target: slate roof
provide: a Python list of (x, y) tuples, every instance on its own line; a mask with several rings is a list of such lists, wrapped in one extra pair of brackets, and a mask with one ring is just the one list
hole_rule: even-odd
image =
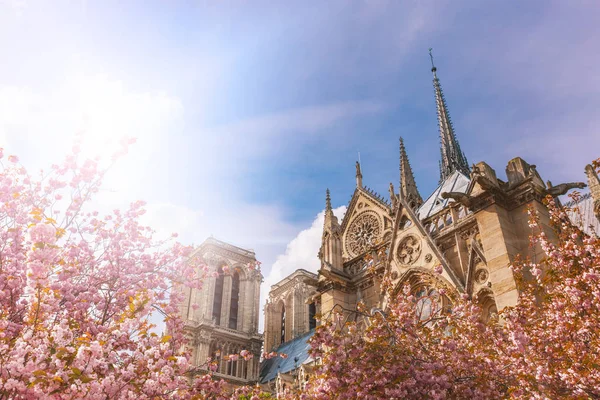
[(316, 330), (312, 329), (307, 333), (290, 341), (284, 343), (274, 351), (278, 353), (283, 353), (287, 355), (287, 358), (277, 357), (265, 360), (262, 363), (259, 375), (260, 382), (265, 383), (274, 380), (279, 372), (283, 374), (291, 371), (300, 366), (304, 363), (312, 360), (309, 356), (308, 351), (310, 348), (308, 341), (312, 336)]
[(465, 193), (470, 183), (470, 179), (460, 172), (455, 170), (451, 175), (442, 182), (419, 208), (417, 212), (419, 219), (423, 220), (435, 214), (447, 206), (451, 199), (444, 199), (441, 197), (441, 193), (446, 192), (458, 192)]
[(578, 203), (572, 200), (564, 204), (566, 207), (571, 208), (578, 207), (578, 212), (571, 210), (568, 212), (568, 216), (575, 225), (581, 227), (585, 233), (592, 235), (594, 233), (600, 235), (600, 222), (596, 217), (594, 213), (594, 207), (593, 203), (594, 201), (590, 193), (587, 193), (582, 195)]

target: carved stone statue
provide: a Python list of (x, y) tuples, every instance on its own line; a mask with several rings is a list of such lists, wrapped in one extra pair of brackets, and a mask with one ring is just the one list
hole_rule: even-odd
[(472, 197), (464, 193), (458, 192), (443, 192), (442, 194), (441, 192), (441, 197), (445, 199), (452, 199), (458, 202), (466, 207), (470, 207), (472, 204)]
[(472, 164), (470, 175), (471, 179), (473, 180), (477, 177), (482, 176), (480, 168), (475, 164)]
[(566, 194), (569, 190), (577, 188), (582, 189), (588, 186), (582, 182), (576, 182), (564, 183), (557, 185), (553, 186), (549, 180), (547, 183), (548, 188), (547, 193), (553, 197), (560, 196)]
[(389, 194), (392, 205), (392, 209), (394, 209), (396, 208), (397, 200), (398, 200), (397, 196), (394, 191), (394, 187), (392, 183), (390, 181), (389, 188)]

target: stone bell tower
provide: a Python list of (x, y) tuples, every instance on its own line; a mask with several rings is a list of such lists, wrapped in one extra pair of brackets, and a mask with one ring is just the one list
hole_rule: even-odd
[[(258, 268), (254, 252), (234, 246), (211, 237), (199, 246), (189, 258), (199, 257), (207, 266), (214, 276), (205, 281), (201, 290), (188, 289), (181, 312), (185, 322), (187, 334), (191, 337), (193, 363), (201, 371), (207, 369), (206, 359), (210, 357), (219, 363), (215, 376), (226, 380), (233, 385), (247, 385), (257, 382), (262, 343), (262, 335), (258, 333), (260, 284), (264, 278)], [(243, 350), (248, 350), (253, 354), (253, 358), (246, 360), (227, 361), (227, 355), (238, 354)]]

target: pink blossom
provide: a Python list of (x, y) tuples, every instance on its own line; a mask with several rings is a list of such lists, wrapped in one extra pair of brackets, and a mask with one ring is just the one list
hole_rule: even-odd
[(42, 223), (34, 225), (30, 228), (29, 232), (32, 242), (37, 243), (47, 243), (52, 244), (56, 242), (56, 229), (50, 224), (46, 224)]

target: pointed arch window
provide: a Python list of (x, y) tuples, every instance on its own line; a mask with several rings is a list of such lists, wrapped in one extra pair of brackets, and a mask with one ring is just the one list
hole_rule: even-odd
[(286, 318), (285, 304), (282, 304), (281, 319), (281, 332), (280, 343), (284, 343), (285, 341)]
[[(426, 286), (421, 286), (414, 291), (416, 299), (415, 310), (420, 320), (425, 321), (435, 319), (443, 314), (450, 313), (452, 308), (451, 302), (449, 300), (445, 295), (439, 293), (437, 289)], [(432, 322), (430, 321), (426, 323), (428, 324)]]
[(313, 302), (309, 304), (309, 330), (315, 329), (316, 327), (316, 304)]
[(240, 279), (239, 274), (236, 270), (232, 278), (231, 293), (231, 297), (229, 319), (229, 329), (237, 329), (238, 319), (239, 298), (240, 284)]
[(498, 315), (497, 317), (498, 311), (493, 292), (490, 290), (482, 289), (475, 297), (481, 309), (482, 315), (481, 315), (483, 322), (487, 323), (491, 320), (493, 321), (497, 321)]
[(224, 276), (223, 271), (221, 266), (218, 270), (218, 275), (215, 282), (215, 289), (213, 302), (212, 319), (216, 325), (221, 325), (221, 315), (223, 295)]

